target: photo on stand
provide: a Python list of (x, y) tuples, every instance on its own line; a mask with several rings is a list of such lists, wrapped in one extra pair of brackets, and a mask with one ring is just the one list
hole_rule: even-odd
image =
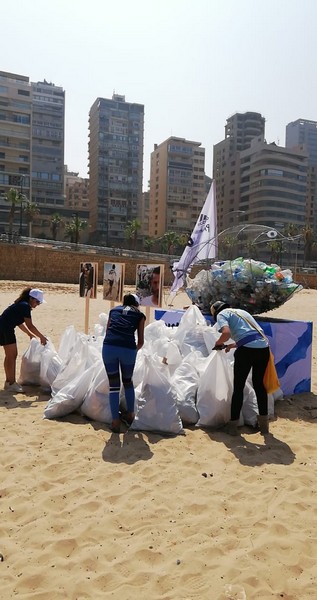
[(140, 297), (140, 306), (146, 306), (159, 307), (162, 303), (162, 295), (164, 271), (164, 265), (144, 264), (138, 264), (136, 270), (136, 294)]
[(104, 263), (103, 288), (103, 299), (118, 302), (122, 302), (123, 294), (124, 277), (125, 269), (125, 263), (114, 263)]
[(98, 269), (98, 262), (80, 262), (79, 285), (79, 293), (80, 297), (89, 297), (94, 300), (97, 296)]

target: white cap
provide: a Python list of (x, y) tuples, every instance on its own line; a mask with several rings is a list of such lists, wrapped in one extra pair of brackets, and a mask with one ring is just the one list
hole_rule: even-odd
[(46, 303), (46, 302), (44, 299), (44, 295), (42, 290), (35, 288), (33, 289), (31, 289), (29, 293), (29, 296), (35, 299), (41, 303), (39, 304)]
[(135, 298), (135, 299), (138, 304), (140, 304), (140, 299), (138, 295), (133, 293), (130, 294)]

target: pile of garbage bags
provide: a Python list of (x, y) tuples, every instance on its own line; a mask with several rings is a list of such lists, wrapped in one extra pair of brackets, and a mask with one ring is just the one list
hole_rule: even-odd
[(293, 282), (292, 272), (288, 269), (283, 270), (276, 264), (267, 265), (266, 263), (240, 257), (233, 260), (214, 262), (209, 270), (202, 270), (192, 279), (187, 276), (185, 290), (192, 302), (196, 303), (203, 312), (210, 313), (210, 304), (218, 300), (229, 303), (231, 307), (242, 308), (252, 314), (260, 314), (276, 308), (285, 303), (297, 291), (301, 290), (302, 286)]
[[(177, 328), (168, 328), (161, 319), (145, 326), (145, 344), (138, 354), (133, 378), (136, 394), (135, 419), (130, 428), (134, 430), (182, 434), (186, 425), (195, 425), (199, 427), (219, 427), (230, 421), (230, 408), (233, 383), (233, 351), (226, 353), (212, 350), (219, 335), (213, 326), (209, 326), (197, 306), (192, 305), (184, 314)], [(112, 421), (109, 400), (109, 385), (102, 359), (102, 345), (108, 316), (102, 312), (91, 336), (77, 332), (72, 325), (64, 331), (57, 351), (49, 340), (44, 347), (34, 337), (22, 357), (19, 381), (21, 385), (39, 385), (51, 395), (44, 412), (44, 419), (58, 419), (76, 411), (93, 420), (108, 424)], [(258, 410), (254, 391), (249, 380), (245, 388), (240, 424), (256, 426)], [(270, 414), (274, 415), (274, 400), (283, 396), (281, 390), (269, 397)], [(121, 389), (120, 400), (122, 410), (126, 409), (124, 393)]]

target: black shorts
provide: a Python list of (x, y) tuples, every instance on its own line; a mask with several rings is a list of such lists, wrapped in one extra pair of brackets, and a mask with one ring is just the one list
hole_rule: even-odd
[(15, 334), (14, 329), (0, 329), (0, 346), (3, 346), (17, 343)]

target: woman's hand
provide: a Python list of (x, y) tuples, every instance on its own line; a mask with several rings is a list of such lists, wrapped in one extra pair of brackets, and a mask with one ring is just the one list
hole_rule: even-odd
[(231, 344), (226, 345), (225, 350), (226, 353), (228, 353), (231, 349), (236, 348), (236, 344), (235, 343), (231, 343)]
[(46, 337), (42, 335), (39, 336), (40, 340), (40, 341), (42, 345), (46, 345), (47, 341), (48, 341)]

